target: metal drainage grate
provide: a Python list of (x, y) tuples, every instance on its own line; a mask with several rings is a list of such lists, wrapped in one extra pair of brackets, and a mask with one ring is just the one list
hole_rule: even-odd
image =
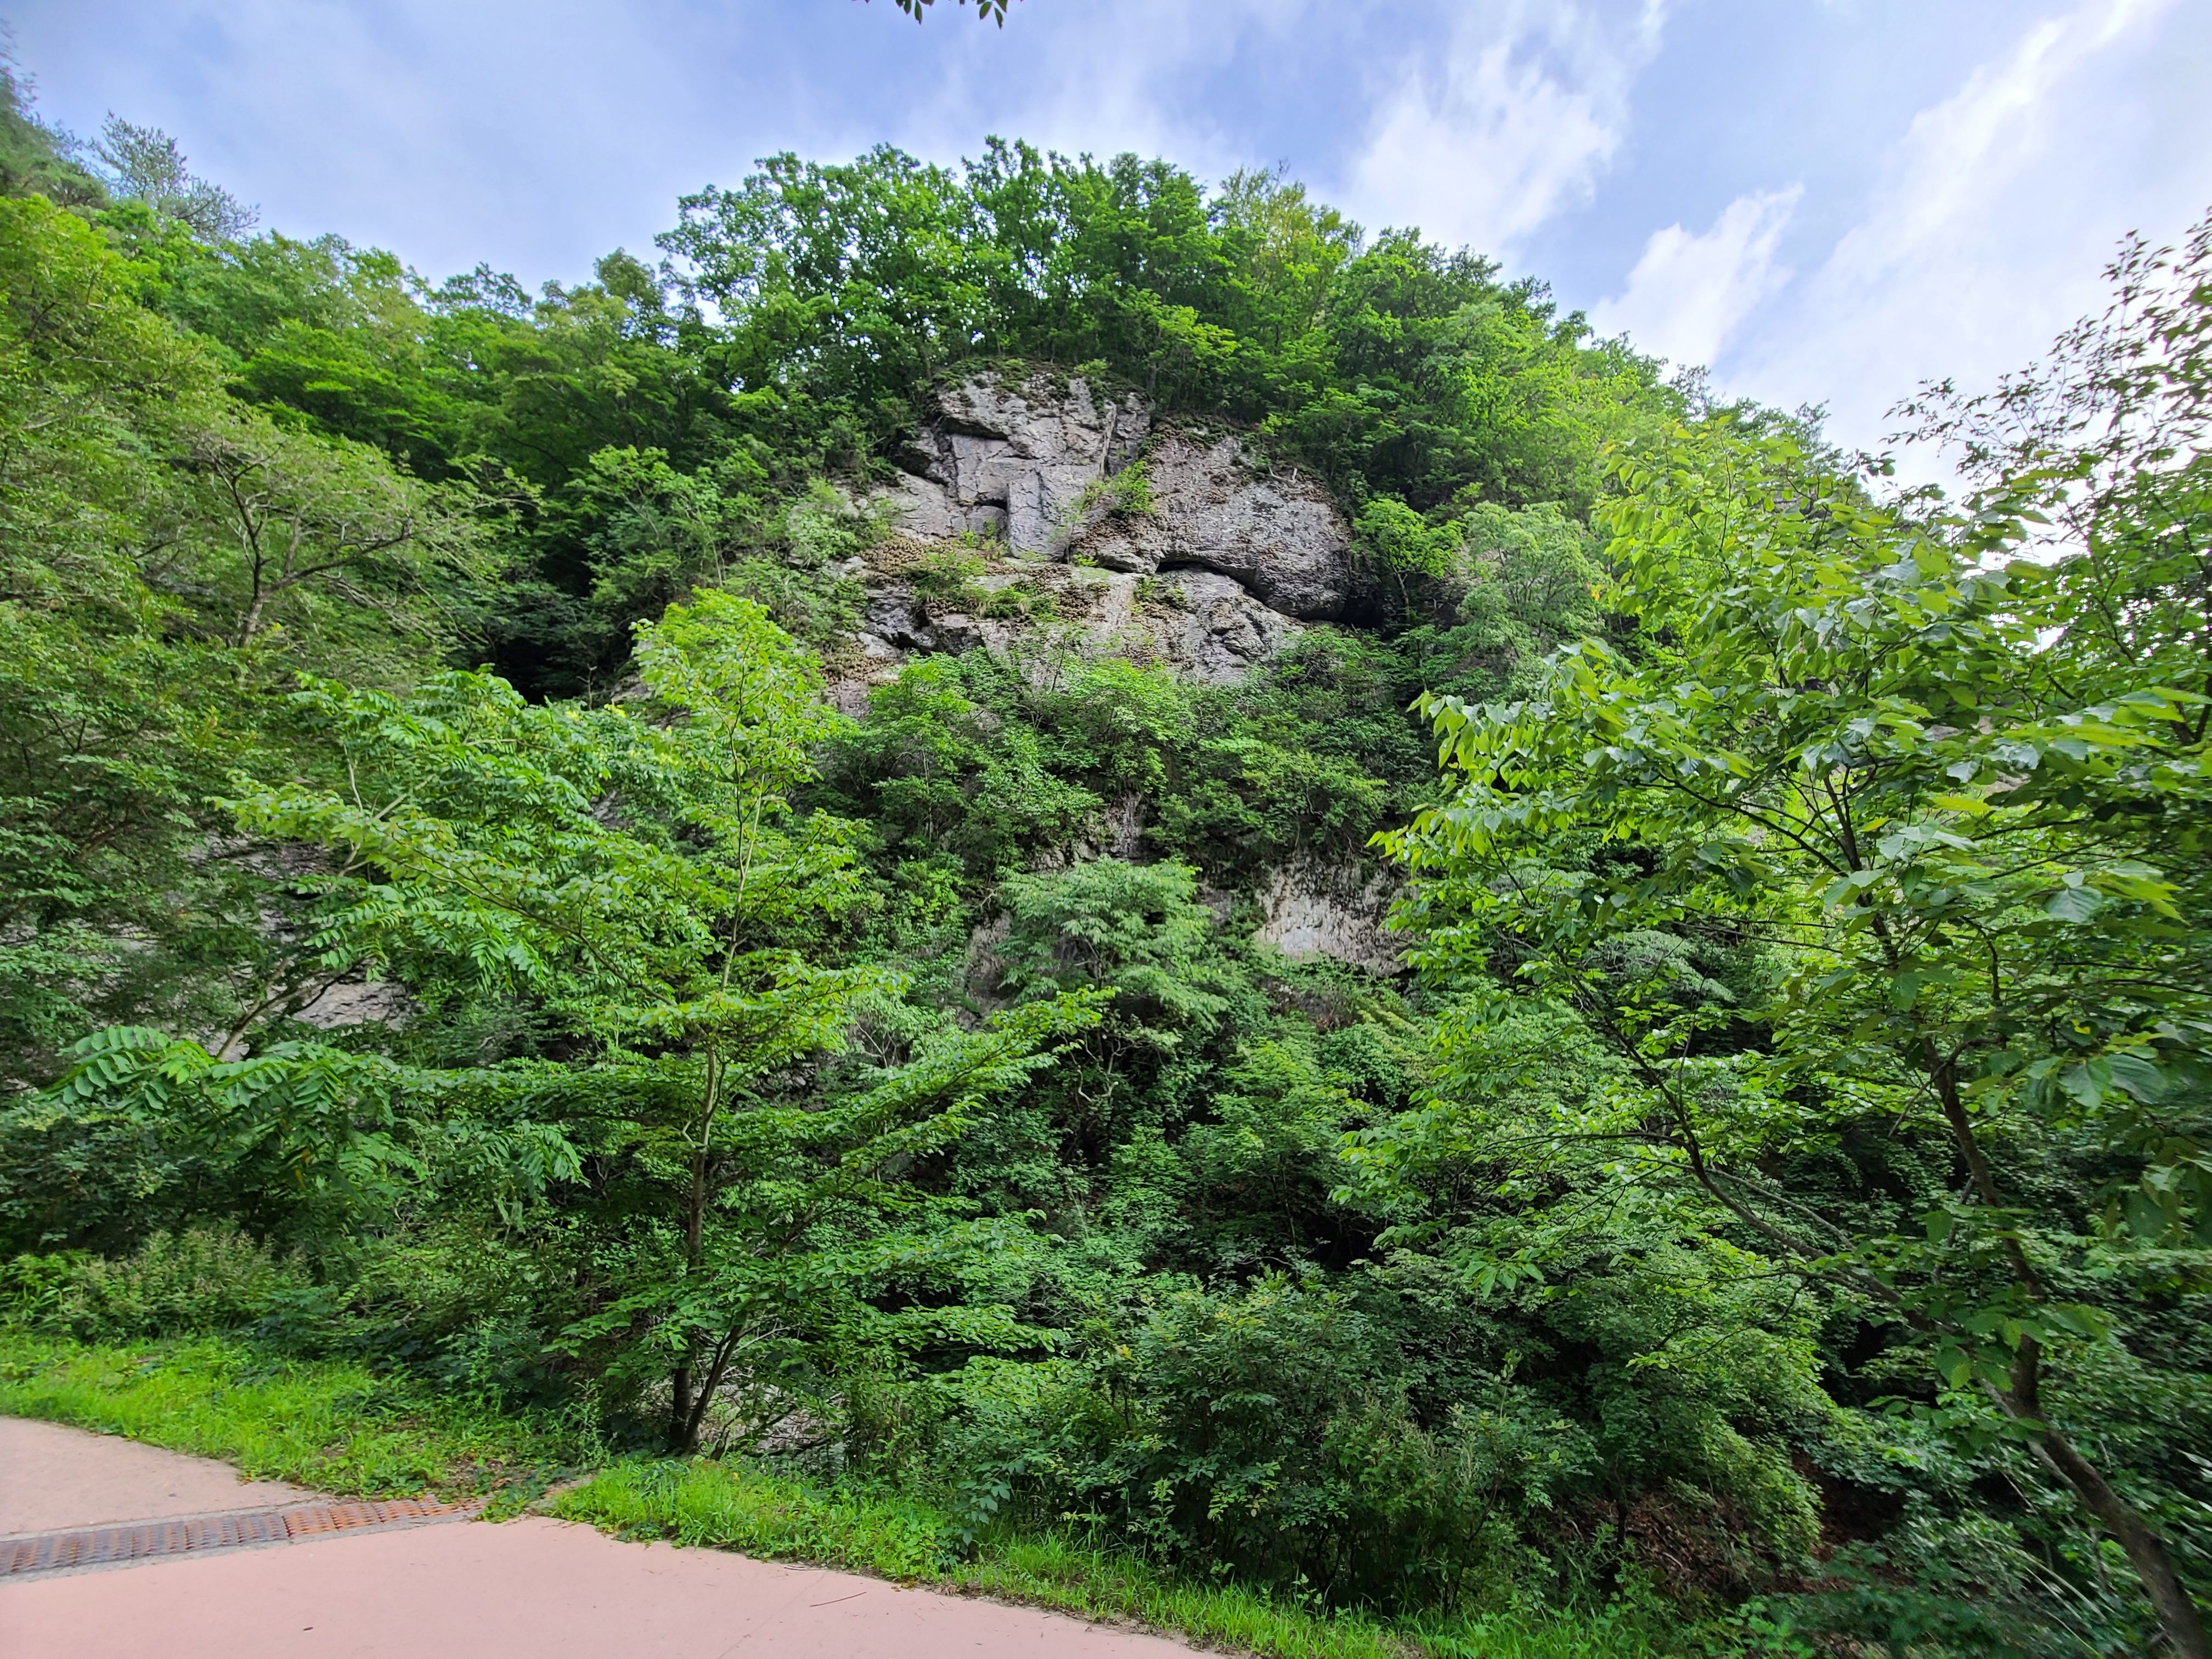
[(394, 1526), (471, 1518), (478, 1506), (402, 1499), (301, 1505), (0, 1538), (0, 1577), (122, 1562), (189, 1553), (280, 1543), (356, 1528)]

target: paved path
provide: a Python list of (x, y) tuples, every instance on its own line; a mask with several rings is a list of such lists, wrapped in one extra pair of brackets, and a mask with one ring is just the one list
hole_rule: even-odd
[(275, 1505), (312, 1499), (317, 1495), (283, 1482), (245, 1480), (228, 1464), (43, 1421), (0, 1417), (0, 1536)]
[[(0, 1654), (12, 1659), (408, 1659), (426, 1650), (454, 1651), (475, 1659), (1188, 1659), (1183, 1645), (1040, 1612), (906, 1589), (863, 1577), (757, 1561), (725, 1553), (620, 1542), (589, 1528), (535, 1516), (498, 1525), (455, 1522), (313, 1536), (288, 1545), (198, 1553), (96, 1570), (0, 1579)], [(242, 1483), (226, 1467), (75, 1431), (0, 1419), (0, 1530), (18, 1533), (326, 1500), (276, 1483)]]

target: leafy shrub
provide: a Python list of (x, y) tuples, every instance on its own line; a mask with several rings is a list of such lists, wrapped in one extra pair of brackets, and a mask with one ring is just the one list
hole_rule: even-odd
[(1135, 517), (1151, 515), (1156, 509), (1146, 465), (1139, 459), (1110, 477), (1094, 479), (1086, 484), (1066, 514), (1066, 526), (1079, 525), (1093, 509), (1102, 509), (1107, 514)]
[(973, 1530), (1013, 1513), (1039, 1523), (1097, 1526), (1182, 1569), (1249, 1577), (1334, 1605), (1449, 1606), (1527, 1573), (1522, 1521), (1589, 1471), (1589, 1439), (1528, 1393), (1498, 1387), (1485, 1407), (1454, 1411), (1432, 1427), (1415, 1420), (1392, 1343), (1338, 1291), (1274, 1274), (1237, 1293), (1184, 1290), (1168, 1297), (1136, 1331), (1087, 1363), (1058, 1359), (1027, 1364), (979, 1360), (933, 1385), (945, 1404), (946, 1466), (965, 1471), (955, 1497)]
[(156, 1232), (128, 1257), (104, 1258), (79, 1254), (25, 1255), (9, 1264), (0, 1281), (0, 1304), (8, 1322), (87, 1340), (122, 1340), (220, 1333), (251, 1325), (264, 1316), (275, 1298), (311, 1286), (304, 1260), (297, 1254), (281, 1257), (270, 1246), (228, 1226), (196, 1225), (178, 1233)]
[(908, 578), (915, 590), (927, 599), (945, 601), (948, 608), (968, 610), (981, 598), (978, 580), (986, 568), (982, 557), (962, 547), (945, 547), (923, 555), (908, 570)]

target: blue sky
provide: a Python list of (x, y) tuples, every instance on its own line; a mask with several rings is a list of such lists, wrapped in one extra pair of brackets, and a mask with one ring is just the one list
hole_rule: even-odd
[(1838, 438), (1876, 444), (1888, 406), (1929, 376), (1985, 385), (2100, 301), (2099, 269), (2127, 230), (2170, 240), (2212, 204), (2212, 0), (1015, 0), (1003, 32), (950, 6), (918, 27), (881, 0), (17, 0), (0, 4), (47, 117), (90, 132), (109, 109), (177, 134), (198, 169), (259, 206), (268, 225), (386, 246), (434, 277), (487, 260), (532, 283), (578, 277), (608, 247), (647, 248), (682, 191), (741, 177), (754, 157), (784, 149), (834, 160), (880, 141), (953, 161), (994, 133), (1061, 149), (1163, 154), (1207, 178), (1278, 161), (1369, 227), (1409, 223), (1550, 281), (1562, 303), (1675, 361), (1711, 363), (1719, 386), (1786, 405), (1826, 403)]

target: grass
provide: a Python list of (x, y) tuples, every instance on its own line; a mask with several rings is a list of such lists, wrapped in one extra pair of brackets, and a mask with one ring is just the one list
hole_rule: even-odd
[(283, 1480), (347, 1496), (489, 1496), (495, 1510), (511, 1512), (586, 1460), (589, 1448), (555, 1424), (500, 1411), (489, 1402), (459, 1398), (340, 1362), (285, 1360), (239, 1344), (206, 1339), (112, 1346), (9, 1334), (0, 1335), (0, 1414), (46, 1419), (234, 1462), (252, 1478)]
[(948, 1546), (956, 1533), (948, 1517), (903, 1497), (846, 1489), (828, 1491), (743, 1464), (690, 1460), (616, 1464), (554, 1502), (550, 1512), (624, 1535), (732, 1549), (758, 1557), (819, 1563), (963, 1594), (977, 1595), (1179, 1633), (1196, 1645), (1284, 1659), (1643, 1659), (1681, 1650), (1657, 1640), (1646, 1621), (1631, 1613), (1591, 1616), (1510, 1613), (1420, 1624), (1388, 1623), (1353, 1613), (1325, 1613), (1241, 1586), (1198, 1583), (1164, 1572), (1150, 1562), (1060, 1534), (989, 1537), (967, 1559), (957, 1559)]
[[(1328, 1613), (1242, 1586), (1190, 1581), (1142, 1559), (1064, 1534), (1000, 1534), (964, 1554), (950, 1547), (957, 1532), (947, 1516), (894, 1492), (814, 1486), (744, 1464), (696, 1460), (616, 1462), (539, 1508), (617, 1534), (806, 1562), (1180, 1634), (1199, 1646), (1283, 1659), (1643, 1659), (1684, 1651), (1659, 1624), (1630, 1613), (1585, 1615), (1518, 1613), (1424, 1623), (1391, 1623), (1353, 1613)], [(553, 1419), (517, 1414), (342, 1362), (286, 1359), (236, 1342), (203, 1339), (102, 1346), (0, 1332), (0, 1414), (48, 1419), (234, 1462), (248, 1474), (353, 1496), (489, 1495), (492, 1514), (514, 1513), (543, 1498), (553, 1482), (600, 1458), (597, 1444)]]

